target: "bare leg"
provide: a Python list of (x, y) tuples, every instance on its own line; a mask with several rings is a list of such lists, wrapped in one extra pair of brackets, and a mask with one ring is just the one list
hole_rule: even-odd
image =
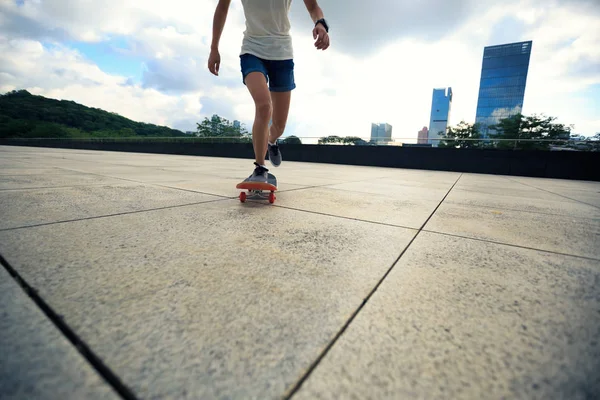
[[(287, 122), (291, 100), (291, 91), (286, 92), (271, 92), (271, 98), (273, 107), (272, 124), (270, 127), (269, 142), (274, 144), (277, 139), (282, 136)], [(265, 146), (265, 152), (267, 150)]]
[(265, 76), (260, 72), (251, 72), (246, 76), (245, 81), (247, 87), (255, 103), (255, 118), (252, 131), (253, 141), (253, 146), (255, 154), (255, 161), (260, 165), (264, 165), (266, 153), (269, 130), (269, 122), (271, 118), (273, 109), (270, 94)]

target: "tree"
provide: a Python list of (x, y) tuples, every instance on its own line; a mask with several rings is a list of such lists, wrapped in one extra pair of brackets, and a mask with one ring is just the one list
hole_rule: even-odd
[(348, 137), (344, 137), (343, 139), (343, 143), (345, 144), (356, 145), (362, 142), (365, 142), (359, 137), (355, 137), (352, 136)]
[(45, 123), (41, 124), (37, 124), (31, 132), (31, 137), (40, 138), (54, 138), (67, 137), (66, 133), (61, 125), (54, 123)]
[(490, 126), (490, 129), (498, 132), (489, 136), (495, 139), (511, 139), (500, 141), (496, 144), (497, 148), (506, 148), (530, 150), (548, 150), (551, 145), (560, 145), (561, 141), (552, 142), (552, 139), (569, 139), (572, 127), (563, 124), (555, 123), (556, 117), (548, 117), (541, 115), (524, 116), (520, 113), (511, 117), (500, 120), (498, 124)]
[(328, 137), (323, 137), (318, 140), (318, 144), (335, 143), (342, 143), (344, 139), (338, 136), (326, 136)]
[(440, 140), (438, 147), (447, 148), (478, 148), (482, 147), (482, 143), (477, 140), (464, 140), (467, 139), (481, 139), (482, 136), (479, 130), (479, 124), (469, 124), (463, 120), (455, 128), (449, 127), (446, 134), (441, 137), (447, 140)]
[(281, 143), (284, 144), (302, 144), (301, 140), (297, 137), (292, 135), (293, 136), (289, 136), (281, 140)]
[[(504, 149), (515, 148), (517, 141), (520, 137), (520, 130), (521, 122), (523, 118), (522, 114), (516, 114), (516, 115), (506, 118), (500, 120), (497, 124), (489, 126), (489, 130), (497, 133), (490, 133), (488, 137), (495, 139), (503, 139), (495, 144), (495, 148)], [(507, 139), (515, 139), (515, 142), (504, 141)]]
[(343, 137), (332, 135), (334, 136), (331, 136), (323, 137), (318, 140), (318, 144), (335, 143), (339, 143), (349, 145), (354, 145), (367, 143), (359, 137), (349, 136)]
[(241, 125), (236, 125), (231, 122), (230, 121), (215, 114), (210, 119), (205, 117), (202, 123), (197, 123), (197, 130), (196, 135), (200, 137), (218, 137), (240, 139), (236, 141), (245, 141), (250, 140), (251, 137), (247, 130)]

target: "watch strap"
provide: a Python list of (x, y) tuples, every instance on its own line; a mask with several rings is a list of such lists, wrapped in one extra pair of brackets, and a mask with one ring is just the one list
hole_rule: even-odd
[(329, 27), (325, 19), (320, 19), (315, 22), (315, 26), (319, 24), (320, 22), (325, 28), (327, 33), (328, 31), (329, 33)]

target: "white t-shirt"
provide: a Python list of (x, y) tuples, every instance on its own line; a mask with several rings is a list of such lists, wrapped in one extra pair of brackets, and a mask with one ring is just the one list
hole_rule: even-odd
[(280, 60), (293, 59), (293, 52), (292, 39), (290, 33), (290, 22), (288, 16), (292, 0), (241, 0), (244, 10), (246, 21), (246, 26), (240, 55), (246, 53), (252, 54), (260, 58), (271, 60)]

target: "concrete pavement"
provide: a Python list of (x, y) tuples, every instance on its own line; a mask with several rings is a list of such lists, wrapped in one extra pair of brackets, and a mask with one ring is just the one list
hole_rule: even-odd
[[(85, 398), (202, 399), (417, 398), (530, 398), (557, 399), (594, 398), (600, 390), (600, 183), (383, 168), (285, 162), (271, 171), (278, 177), (280, 190), (274, 205), (258, 201), (238, 202), (235, 184), (252, 172), (252, 160), (0, 146), (0, 253), (6, 262), (0, 277), (3, 295), (0, 324), (13, 334), (0, 335), (0, 391), (10, 398)], [(22, 288), (35, 289), (32, 300)]]

